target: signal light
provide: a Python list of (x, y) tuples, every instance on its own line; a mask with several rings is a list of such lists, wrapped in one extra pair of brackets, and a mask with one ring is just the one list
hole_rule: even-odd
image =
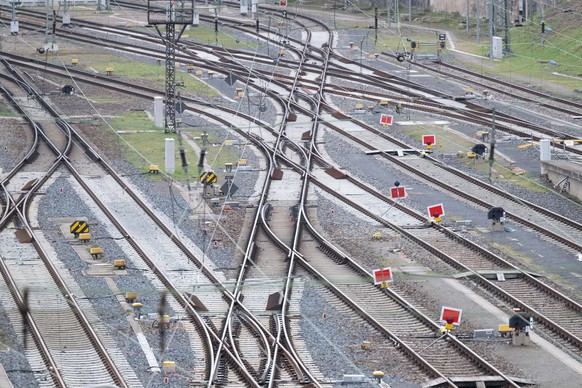
[(66, 85), (62, 87), (61, 91), (65, 94), (74, 94), (74, 90), (75, 90), (73, 85)]

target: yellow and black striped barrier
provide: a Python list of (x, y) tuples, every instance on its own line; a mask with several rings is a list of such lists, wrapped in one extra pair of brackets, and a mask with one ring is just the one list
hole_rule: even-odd
[(74, 234), (76, 238), (80, 233), (89, 233), (89, 227), (86, 221), (74, 221), (70, 226), (70, 233)]
[(211, 172), (203, 172), (200, 176), (200, 182), (201, 182), (206, 185), (210, 185), (217, 182), (217, 177), (215, 173)]

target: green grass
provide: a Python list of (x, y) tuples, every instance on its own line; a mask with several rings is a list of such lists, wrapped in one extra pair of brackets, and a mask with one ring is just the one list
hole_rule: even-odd
[[(108, 55), (86, 55), (68, 54), (59, 58), (62, 62), (69, 65), (74, 57), (79, 60), (79, 67), (88, 68), (101, 74), (106, 74), (108, 68), (112, 68), (114, 77), (129, 81), (136, 80), (147, 80), (148, 84), (161, 90), (165, 89), (165, 70), (164, 61), (159, 64), (152, 64), (127, 57), (120, 57)], [(199, 96), (213, 97), (218, 96), (218, 92), (206, 85), (191, 74), (181, 71), (176, 71), (176, 81), (184, 86), (183, 90), (177, 89), (183, 93), (188, 93)], [(180, 70), (179, 65), (176, 70)]]
[(219, 29), (218, 34), (216, 34), (213, 27), (206, 25), (200, 25), (196, 27), (193, 27), (182, 36), (182, 40), (186, 41), (190, 41), (201, 44), (214, 45), (218, 42), (218, 45), (228, 48), (249, 49), (254, 49), (258, 46), (256, 40), (252, 39), (239, 39), (228, 33)]
[(15, 112), (16, 111), (8, 110), (0, 110), (0, 117), (14, 117), (20, 115)]
[[(432, 125), (425, 125), (421, 127), (405, 127), (404, 132), (410, 137), (420, 142), (423, 135), (435, 134), (436, 138), (436, 145), (433, 146), (433, 151), (449, 154), (460, 152), (468, 153), (476, 143), (470, 140), (465, 136), (453, 130), (448, 130), (442, 126)], [(548, 190), (544, 187), (539, 185), (527, 174), (517, 175), (512, 172), (509, 160), (501, 156), (496, 153), (496, 159), (491, 171), (491, 179), (497, 180), (518, 185), (532, 191), (543, 192)], [(460, 159), (466, 166), (482, 173), (489, 174), (489, 164), (488, 160), (480, 159), (470, 159), (465, 157)]]
[[(208, 141), (206, 159), (207, 164), (213, 163), (211, 167), (217, 174), (220, 182), (223, 180), (224, 164), (228, 162), (236, 164), (239, 158), (245, 157), (237, 146), (227, 145), (221, 147), (218, 138), (222, 139), (222, 129), (210, 128), (183, 128), (181, 132), (185, 135), (182, 140), (188, 163), (188, 177), (181, 167), (181, 159), (178, 151), (179, 147), (178, 134), (165, 133), (162, 129), (156, 127), (144, 112), (132, 112), (113, 119), (110, 123), (114, 131), (137, 131), (133, 133), (121, 133), (120, 137), (124, 140), (119, 140), (124, 149), (124, 153), (128, 161), (141, 171), (147, 172), (150, 164), (157, 164), (163, 171), (165, 164), (165, 150), (165, 138), (174, 138), (176, 147), (175, 162), (176, 170), (172, 178), (179, 181), (185, 181), (187, 177), (190, 182), (196, 181), (198, 177), (197, 167), (199, 155), (196, 149), (191, 144), (192, 140), (201, 148), (203, 142), (199, 139), (205, 129), (208, 134)], [(160, 175), (151, 175), (151, 179), (162, 179)]]
[[(465, 62), (466, 66), (486, 74), (501, 75), (513, 81), (525, 83), (559, 94), (570, 93), (581, 86), (581, 80), (557, 75), (556, 73), (582, 77), (582, 31), (576, 18), (576, 12), (567, 13), (547, 11), (545, 19), (547, 25), (552, 31), (546, 31), (543, 45), (541, 35), (541, 14), (534, 15), (532, 22), (525, 23), (522, 27), (511, 27), (509, 31), (509, 44), (512, 53), (499, 60), (493, 61), (486, 59)], [(489, 51), (489, 43), (487, 21), (481, 22), (481, 31), (479, 44), (476, 38), (476, 20), (470, 20), (470, 30), (468, 35), (465, 30), (465, 17), (453, 14), (426, 14), (421, 15), (414, 23), (420, 26), (449, 31), (454, 34), (456, 49), (485, 57)], [(408, 29), (405, 35), (413, 40), (426, 39), (426, 33), (422, 32), (417, 36)], [(567, 2), (562, 6), (567, 8), (576, 4), (575, 2)], [(496, 35), (505, 39), (503, 29)], [(392, 38), (389, 42), (399, 44)], [(548, 63), (555, 60), (555, 66)]]

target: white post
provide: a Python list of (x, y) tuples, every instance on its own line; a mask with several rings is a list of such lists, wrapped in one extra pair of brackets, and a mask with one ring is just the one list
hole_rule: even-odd
[[(541, 139), (540, 142), (540, 161), (550, 161), (551, 159), (551, 143), (549, 139)], [(545, 172), (542, 165), (541, 169), (541, 173), (543, 176)]]
[(159, 96), (155, 96), (154, 99), (154, 118), (156, 127), (162, 128), (164, 125), (164, 110), (163, 97)]
[(491, 58), (494, 59), (499, 59), (503, 58), (503, 53), (502, 48), (503, 50), (502, 44), (503, 46), (502, 38), (500, 37), (492, 37), (491, 42), (492, 42), (491, 49)]
[(173, 174), (175, 171), (175, 139), (171, 138), (166, 138), (165, 141), (165, 171), (169, 174)]

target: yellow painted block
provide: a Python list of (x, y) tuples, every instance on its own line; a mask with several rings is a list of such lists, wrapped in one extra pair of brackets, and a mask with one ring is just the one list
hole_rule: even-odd
[(513, 331), (513, 330), (510, 326), (509, 328), (509, 324), (500, 324), (498, 328), (498, 330), (500, 333), (504, 333)]
[(380, 232), (377, 232), (372, 235), (374, 239), (381, 239), (382, 235)]
[(82, 241), (88, 241), (92, 238), (91, 237), (90, 233), (83, 233), (79, 234), (79, 240)]
[(165, 374), (172, 373), (176, 373), (176, 363), (173, 361), (163, 361), (162, 367), (163, 371)]
[(90, 253), (91, 255), (95, 255), (102, 254), (103, 253), (103, 249), (100, 247), (93, 247), (91, 248), (90, 249)]
[(197, 69), (195, 73), (196, 75), (197, 76), (202, 76), (203, 72), (203, 70), (199, 69), (198, 70)]
[(78, 60), (77, 58), (73, 58), (71, 61), (72, 66), (73, 65), (77, 65), (79, 61)]
[(114, 260), (114, 268), (119, 269), (125, 269), (126, 267), (126, 261), (123, 259), (118, 259)]
[(472, 152), (468, 152), (467, 154), (467, 158), (475, 158), (476, 156), (476, 154)]
[(136, 292), (126, 292), (125, 295), (125, 299), (129, 301), (132, 300), (134, 300), (138, 298), (138, 293)]
[(159, 166), (157, 165), (150, 165), (149, 170), (151, 172), (159, 172)]

